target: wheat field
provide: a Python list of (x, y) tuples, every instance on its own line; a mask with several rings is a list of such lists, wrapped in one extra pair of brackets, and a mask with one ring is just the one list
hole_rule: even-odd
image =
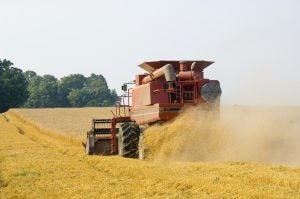
[[(91, 120), (94, 118), (112, 118), (115, 112), (115, 108), (106, 107), (101, 108), (56, 108), (34, 109), (10, 109), (9, 113), (15, 114), (17, 116), (35, 126), (42, 129), (42, 131), (53, 132), (57, 134), (80, 139), (84, 139), (85, 134), (91, 127)], [(110, 112), (113, 111), (113, 113)]]
[[(262, 151), (278, 142), (281, 131), (277, 130), (288, 128), (287, 132), (299, 132), (298, 126), (300, 119), (299, 108), (282, 108), (270, 109), (233, 107), (223, 109), (222, 116), (227, 115), (224, 123), (208, 126), (192, 126), (190, 122), (203, 124), (198, 119), (188, 120), (185, 115), (170, 123), (159, 126), (153, 126), (146, 130), (145, 135), (149, 158), (143, 161), (112, 156), (86, 156), (81, 145), (80, 141), (90, 127), (91, 118), (111, 117), (110, 108), (56, 109), (13, 109), (4, 114), (0, 115), (0, 137), (1, 141), (0, 150), (0, 198), (300, 198), (300, 169), (296, 162), (290, 162), (293, 157), (296, 161), (299, 156), (297, 153), (280, 161), (281, 155), (270, 158), (270, 154), (280, 151), (278, 146), (267, 151), (268, 156), (264, 155), (255, 158), (256, 150), (250, 152), (246, 150), (250, 145), (264, 138), (263, 142), (256, 143), (252, 147)], [(234, 129), (244, 127), (247, 136), (236, 139)], [(287, 148), (287, 144), (281, 145), (287, 153), (295, 152), (294, 143), (289, 143), (293, 148)], [(198, 143), (194, 132), (191, 127), (196, 128), (200, 133), (197, 138), (206, 141)], [(258, 131), (266, 135), (262, 137), (255, 134), (251, 137), (249, 132)], [(243, 159), (238, 155), (232, 155), (240, 153), (248, 157)], [(212, 135), (203, 134), (203, 132), (218, 132)], [(250, 118), (254, 119), (247, 124), (245, 120)], [(243, 148), (235, 142), (242, 141)], [(298, 140), (293, 133), (291, 140)], [(185, 132), (186, 138), (182, 136), (181, 130)], [(268, 138), (274, 131), (275, 137)], [(285, 142), (289, 141), (286, 137), (282, 137)], [(228, 139), (225, 133), (231, 133)], [(230, 144), (235, 150), (231, 151)], [(271, 116), (266, 120), (262, 119)], [(180, 131), (175, 130), (180, 127)]]

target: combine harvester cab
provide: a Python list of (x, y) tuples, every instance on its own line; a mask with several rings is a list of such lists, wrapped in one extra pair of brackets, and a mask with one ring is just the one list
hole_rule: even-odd
[(214, 115), (219, 114), (219, 110), (221, 90), (219, 81), (204, 78), (203, 70), (214, 62), (207, 61), (156, 61), (152, 62), (145, 62), (139, 65), (143, 69), (148, 73), (136, 75), (135, 86), (131, 89), (127, 89), (128, 82), (121, 87), (125, 94), (121, 96), (118, 104), (112, 119), (94, 119), (92, 123), (92, 128), (87, 134), (87, 141), (84, 145), (86, 149), (86, 154), (109, 155), (119, 154), (120, 156), (144, 159), (143, 158), (142, 135), (139, 125), (148, 124), (152, 124), (161, 121), (167, 121), (179, 115), (184, 107), (193, 106), (198, 109), (212, 113)]

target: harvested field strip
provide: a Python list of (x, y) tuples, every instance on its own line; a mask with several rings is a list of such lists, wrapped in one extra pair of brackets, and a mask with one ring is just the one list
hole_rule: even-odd
[(113, 118), (111, 111), (115, 111), (115, 107), (106, 107), (104, 108), (57, 108), (35, 109), (10, 109), (9, 113), (15, 114), (23, 120), (35, 126), (43, 131), (52, 132), (50, 133), (60, 134), (64, 136), (67, 136), (72, 139), (76, 138), (81, 140), (85, 138), (87, 130), (91, 128), (91, 120), (94, 118)]
[[(10, 114), (6, 114), (8, 122), (0, 115), (1, 163), (1, 173), (3, 181), (0, 193), (0, 198), (122, 198), (143, 198), (147, 197), (162, 198), (232, 198), (298, 198), (300, 194), (300, 169), (294, 169), (289, 167), (237, 162), (219, 163), (170, 163), (166, 164), (115, 157), (86, 156), (81, 147), (44, 133), (29, 124)], [(23, 129), (21, 134), (18, 129)]]

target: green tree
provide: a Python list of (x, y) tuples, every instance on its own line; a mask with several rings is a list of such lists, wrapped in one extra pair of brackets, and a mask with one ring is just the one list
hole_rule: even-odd
[(4, 59), (3, 62), (0, 58), (0, 112), (2, 112), (6, 111), (10, 108), (16, 107), (20, 107), (26, 100), (28, 96), (27, 87), (28, 84), (22, 70), (19, 69), (11, 66), (14, 64), (8, 60)]
[(60, 81), (58, 89), (58, 105), (62, 107), (69, 107), (71, 106), (68, 96), (71, 91), (83, 88), (86, 84), (86, 79), (83, 75), (79, 74), (71, 74), (71, 75), (61, 78)]
[(25, 71), (24, 73), (25, 79), (26, 77), (27, 82), (30, 82), (33, 78), (37, 76), (36, 72), (32, 71)]
[(82, 107), (86, 106), (89, 102), (89, 101), (93, 100), (93, 97), (91, 91), (90, 92), (89, 88), (85, 87), (86, 88), (78, 89), (74, 90), (69, 93), (68, 98), (70, 100), (70, 104), (74, 107)]
[(87, 78), (87, 86), (91, 88), (97, 88), (101, 90), (108, 89), (108, 86), (105, 78), (101, 75), (97, 75), (93, 73), (92, 73), (90, 77)]
[(26, 103), (25, 104), (26, 107), (40, 108), (53, 107), (58, 107), (58, 81), (54, 76), (50, 75), (44, 75), (43, 77), (37, 76), (33, 77), (29, 84), (28, 89), (30, 95)]
[(30, 108), (34, 108), (41, 107), (40, 98), (40, 93), (38, 92), (40, 83), (42, 81), (42, 77), (40, 76), (34, 76), (29, 83), (28, 87), (29, 97), (25, 103), (24, 106)]
[(61, 78), (60, 83), (61, 87), (69, 91), (76, 89), (80, 89), (84, 87), (86, 84), (86, 78), (81, 74), (71, 74), (71, 75)]
[(116, 101), (117, 93), (113, 90), (112, 92), (108, 87), (105, 78), (101, 75), (91, 74), (91, 76), (86, 79), (86, 86), (80, 89), (74, 89), (69, 93), (68, 98), (70, 100), (70, 104), (74, 107), (82, 107), (87, 106), (92, 107), (101, 106), (99, 107), (108, 106), (113, 106)]
[(114, 90), (112, 91), (108, 88), (107, 83), (105, 79), (102, 75), (91, 74), (91, 76), (87, 78), (80, 74), (73, 74), (62, 78), (58, 81), (54, 76), (50, 75), (39, 76), (33, 71), (26, 71), (24, 75), (29, 83), (28, 87), (29, 97), (25, 104), (25, 107), (39, 108), (46, 107), (74, 107), (97, 106), (111, 106), (115, 103), (117, 94)]

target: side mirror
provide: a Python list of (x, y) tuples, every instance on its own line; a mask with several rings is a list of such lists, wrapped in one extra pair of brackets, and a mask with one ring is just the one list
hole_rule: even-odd
[(127, 84), (123, 84), (121, 88), (123, 91), (127, 91)]

